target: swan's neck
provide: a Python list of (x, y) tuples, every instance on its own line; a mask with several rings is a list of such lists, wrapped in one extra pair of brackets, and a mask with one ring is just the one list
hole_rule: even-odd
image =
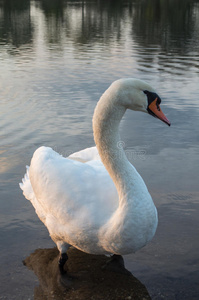
[(118, 104), (118, 102), (111, 98), (109, 102), (107, 98), (108, 95), (103, 95), (96, 107), (93, 119), (93, 125), (94, 137), (97, 148), (100, 156), (103, 163), (110, 175), (117, 189), (118, 193), (120, 199), (129, 193), (132, 183), (130, 179), (132, 175), (132, 166), (129, 162), (127, 158), (123, 149), (122, 144), (119, 133), (119, 125), (122, 118), (126, 110), (124, 106)]

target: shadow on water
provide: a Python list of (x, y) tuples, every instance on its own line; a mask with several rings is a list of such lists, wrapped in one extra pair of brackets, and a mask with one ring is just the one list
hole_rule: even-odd
[(151, 299), (144, 285), (132, 275), (129, 275), (112, 272), (108, 270), (103, 270), (102, 268), (110, 258), (105, 256), (89, 255), (73, 248), (69, 249), (68, 253), (69, 259), (67, 263), (68, 272), (75, 278), (71, 282), (71, 287), (65, 288), (61, 283), (58, 270), (58, 263), (59, 253), (56, 247), (51, 249), (38, 249), (24, 260), (25, 265), (35, 273), (39, 280), (39, 286), (35, 287), (34, 296), (34, 300), (57, 299), (61, 300), (68, 299), (78, 299), (82, 300), (89, 299), (117, 300), (126, 299), (136, 300)]

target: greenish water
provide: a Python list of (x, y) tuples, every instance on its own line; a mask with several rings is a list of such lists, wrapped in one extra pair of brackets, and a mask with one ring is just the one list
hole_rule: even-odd
[(37, 218), (31, 205), (23, 196), (18, 186), (35, 149), (41, 145), (46, 145), (65, 155), (93, 145), (92, 126), (92, 114), (99, 97), (114, 80), (124, 77), (136, 77), (147, 81), (156, 88), (162, 99), (162, 109), (172, 123), (170, 128), (149, 116), (137, 113), (127, 113), (121, 125), (121, 135), (129, 158), (143, 177), (152, 194), (159, 211), (159, 226), (157, 234), (152, 243), (136, 254), (126, 257), (126, 264), (135, 276), (147, 287), (152, 299), (185, 299), (190, 300), (199, 299), (199, 244), (198, 239), (199, 223), (198, 219), (199, 201), (198, 175), (199, 171), (198, 157), (199, 151), (199, 104), (198, 93), (199, 71), (199, 1), (182, 0), (117, 1), (56, 1), (0, 0), (0, 226), (0, 258), (1, 262), (0, 277), (0, 299), (34, 299), (34, 286), (38, 283), (36, 277), (22, 265), (21, 261), (37, 248), (54, 247), (44, 226)]

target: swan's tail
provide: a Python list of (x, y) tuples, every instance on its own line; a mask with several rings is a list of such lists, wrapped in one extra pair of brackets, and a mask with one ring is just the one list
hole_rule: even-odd
[(41, 221), (45, 224), (46, 216), (44, 215), (46, 215), (41, 205), (37, 200), (32, 187), (29, 176), (29, 166), (26, 166), (26, 173), (23, 178), (21, 183), (18, 184), (23, 192), (23, 196), (24, 194), (25, 198), (29, 200), (32, 204), (35, 209), (36, 212)]
[(32, 201), (33, 196), (34, 198), (34, 193), (32, 187), (29, 177), (29, 166), (26, 166), (26, 175), (25, 173), (23, 180), (22, 178), (22, 183), (19, 183), (19, 185), (22, 191), (23, 191), (23, 196), (24, 194), (25, 198), (31, 201)]

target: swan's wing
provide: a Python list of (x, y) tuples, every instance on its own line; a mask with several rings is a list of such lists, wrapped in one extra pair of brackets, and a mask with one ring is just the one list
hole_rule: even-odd
[(62, 224), (68, 223), (86, 227), (101, 226), (110, 216), (114, 212), (118, 205), (118, 194), (113, 182), (100, 160), (92, 163), (83, 163), (65, 158), (61, 156), (50, 148), (42, 147), (35, 151), (30, 168), (30, 179), (33, 191), (37, 200), (46, 214), (55, 217)]
[(67, 158), (75, 160), (82, 162), (84, 162), (84, 163), (89, 161), (96, 160), (100, 160), (100, 157), (97, 149), (96, 146), (94, 147), (86, 148), (86, 149), (76, 152), (72, 154)]

